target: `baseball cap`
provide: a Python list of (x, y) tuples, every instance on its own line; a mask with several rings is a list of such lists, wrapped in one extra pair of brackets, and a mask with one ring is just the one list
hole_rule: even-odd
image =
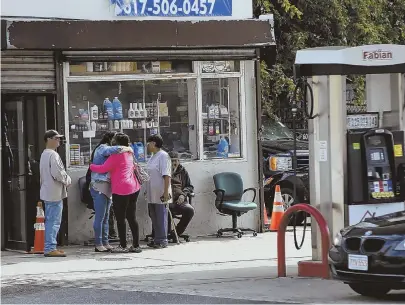
[(44, 136), (44, 140), (47, 141), (47, 139), (56, 137), (61, 138), (65, 136), (60, 134), (55, 130), (49, 130), (47, 131), (46, 131)]
[(172, 159), (179, 159), (179, 153), (175, 151), (171, 151), (170, 153), (169, 151), (169, 157)]

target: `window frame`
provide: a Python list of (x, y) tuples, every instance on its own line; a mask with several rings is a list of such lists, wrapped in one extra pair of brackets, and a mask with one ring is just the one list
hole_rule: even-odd
[[(70, 76), (70, 61), (63, 62), (64, 120), (66, 147), (66, 167), (70, 169), (84, 167), (82, 166), (70, 166), (70, 139), (69, 116), (69, 102), (68, 87), (70, 83), (111, 81), (115, 82), (120, 81), (140, 81), (159, 80), (182, 79), (196, 79), (196, 86), (195, 90), (197, 115), (197, 146), (198, 158), (193, 160), (184, 160), (183, 163), (200, 162), (224, 162), (247, 161), (247, 151), (246, 147), (247, 135), (246, 130), (247, 126), (246, 117), (246, 103), (245, 80), (245, 61), (240, 60), (240, 72), (228, 72), (202, 73), (202, 65), (203, 61), (193, 61), (192, 65), (194, 69), (192, 73), (139, 74), (97, 75)], [(240, 142), (240, 157), (229, 158), (225, 159), (204, 159), (202, 105), (202, 79), (211, 79), (215, 78), (238, 78), (239, 82), (238, 86), (239, 92), (239, 114), (240, 120), (239, 124)]]

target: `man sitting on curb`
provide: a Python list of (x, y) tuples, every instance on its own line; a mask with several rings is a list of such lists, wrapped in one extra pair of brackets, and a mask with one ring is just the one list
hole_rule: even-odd
[[(192, 184), (188, 173), (186, 169), (180, 164), (179, 155), (177, 152), (170, 152), (169, 155), (171, 159), (172, 165), (172, 175), (171, 179), (173, 202), (169, 206), (172, 215), (181, 215), (181, 219), (177, 225), (176, 229), (178, 236), (183, 234), (194, 215), (194, 208), (187, 201), (188, 195), (194, 191), (194, 188)], [(169, 219), (168, 224), (168, 232), (170, 232), (170, 238), (175, 242), (177, 242), (175, 235), (171, 228), (171, 222)]]

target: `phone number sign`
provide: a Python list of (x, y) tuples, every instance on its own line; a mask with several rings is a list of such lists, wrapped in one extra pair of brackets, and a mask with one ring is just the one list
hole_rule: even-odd
[(232, 0), (111, 0), (112, 4), (115, 4), (115, 16), (137, 16), (141, 17), (144, 16), (167, 17), (196, 17), (219, 16), (232, 16)]

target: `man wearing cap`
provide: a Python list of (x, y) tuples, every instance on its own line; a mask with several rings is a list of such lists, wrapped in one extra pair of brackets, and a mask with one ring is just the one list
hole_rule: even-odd
[[(194, 187), (191, 183), (189, 175), (186, 169), (180, 164), (179, 155), (177, 152), (173, 151), (169, 153), (172, 164), (172, 176), (171, 180), (173, 199), (173, 203), (169, 203), (169, 207), (173, 215), (182, 215), (181, 219), (176, 227), (176, 231), (179, 236), (183, 234), (194, 215), (194, 209), (187, 201), (188, 195), (194, 192)], [(176, 242), (175, 236), (174, 232), (171, 232), (171, 223), (169, 220), (168, 225), (171, 239)]]
[(66, 256), (64, 252), (56, 249), (57, 243), (56, 239), (60, 228), (62, 217), (63, 203), (63, 199), (67, 197), (67, 188), (71, 183), (71, 179), (65, 170), (64, 166), (60, 157), (56, 150), (60, 146), (60, 142), (63, 135), (60, 135), (56, 130), (47, 130), (44, 136), (44, 140), (46, 144), (46, 148), (41, 155), (40, 164), (40, 198), (45, 202), (45, 238), (44, 255), (47, 257), (64, 257)]

